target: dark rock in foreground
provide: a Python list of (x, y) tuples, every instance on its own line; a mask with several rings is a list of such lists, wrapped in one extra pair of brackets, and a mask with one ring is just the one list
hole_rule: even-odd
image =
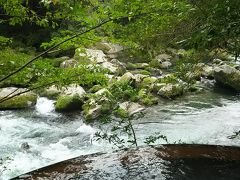
[(20, 176), (13, 179), (82, 179), (86, 180), (89, 179), (147, 179), (145, 180), (152, 179), (172, 179), (183, 180), (187, 179), (196, 180), (204, 180), (202, 179), (214, 180), (218, 179), (225, 180), (231, 180), (240, 179), (240, 147), (210, 146), (212, 145), (191, 145), (184, 144), (180, 145), (165, 145), (153, 148), (148, 147), (115, 152), (108, 154), (100, 153), (82, 156), (54, 164)]

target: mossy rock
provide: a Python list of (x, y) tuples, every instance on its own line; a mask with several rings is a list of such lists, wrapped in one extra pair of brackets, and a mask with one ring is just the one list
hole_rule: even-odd
[(171, 99), (181, 95), (184, 93), (184, 87), (182, 85), (178, 84), (171, 84), (169, 83), (160, 88), (157, 94), (165, 98)]
[(84, 118), (88, 121), (94, 120), (95, 119), (99, 117), (101, 117), (102, 113), (101, 115), (101, 105), (93, 104), (89, 103), (85, 103), (83, 106), (83, 112)]
[(38, 92), (40, 96), (47, 97), (49, 99), (55, 99), (53, 100), (57, 99), (57, 97), (61, 94), (61, 90), (59, 89), (55, 86), (51, 86), (51, 87), (45, 89), (41, 91), (36, 91)]
[(144, 69), (152, 74), (157, 75), (158, 75), (158, 76), (163, 74), (163, 73), (160, 69), (151, 67), (148, 67)]
[(160, 68), (160, 64), (158, 60), (154, 59), (149, 63), (150, 67), (155, 68)]
[(158, 104), (158, 98), (154, 96), (154, 95), (150, 93), (145, 89), (141, 89), (138, 94), (138, 99), (140, 103), (147, 106), (151, 106), (157, 104)]
[[(18, 96), (1, 103), (0, 104), (0, 110), (4, 110), (17, 109), (22, 109), (30, 107), (36, 104), (37, 99), (37, 95), (21, 95), (23, 96)], [(2, 98), (1, 96), (0, 99)]]
[(63, 96), (59, 96), (55, 105), (55, 110), (58, 112), (69, 112), (78, 110), (82, 110), (83, 100), (83, 98), (77, 95), (61, 95)]
[(140, 74), (149, 76), (152, 74), (148, 71), (143, 69), (138, 69), (130, 72), (133, 74)]
[(94, 85), (93, 87), (89, 89), (90, 94), (91, 93), (95, 93), (103, 88), (101, 85)]
[(122, 103), (121, 103), (117, 109), (117, 110), (114, 111), (115, 115), (120, 117), (123, 118), (127, 118), (133, 116), (133, 115), (142, 111), (146, 108), (145, 107), (139, 104), (134, 102), (127, 101)]
[(146, 79), (145, 77), (141, 83), (140, 83), (139, 87), (142, 88), (146, 88), (150, 89), (158, 79), (155, 77), (146, 77)]
[(128, 118), (129, 116), (128, 112), (125, 110), (121, 108), (118, 108), (118, 109), (114, 111), (115, 116), (122, 118)]
[[(33, 106), (36, 104), (37, 100), (37, 96), (36, 94), (31, 92), (27, 92), (27, 93), (22, 94), (18, 96), (12, 98), (1, 103), (0, 104), (0, 110), (21, 109), (28, 108)], [(5, 97), (11, 93), (14, 92), (16, 92), (11, 95), (14, 95), (20, 92), (26, 91), (26, 89), (20, 89), (12, 87), (8, 88), (6, 88), (0, 89), (0, 99), (4, 98)], [(10, 95), (9, 97), (11, 97)]]
[(132, 63), (128, 63), (127, 62), (126, 67), (128, 70), (133, 70), (137, 69), (137, 68), (136, 64)]
[(114, 98), (110, 91), (109, 91), (106, 89), (102, 89), (98, 91), (90, 96), (83, 106), (83, 114), (86, 120), (93, 120), (106, 114), (110, 113), (113, 109), (113, 107), (115, 103)]
[(117, 81), (120, 83), (125, 84), (129, 84), (130, 85), (135, 83), (135, 78), (133, 74), (129, 72), (126, 73), (120, 77), (121, 78)]

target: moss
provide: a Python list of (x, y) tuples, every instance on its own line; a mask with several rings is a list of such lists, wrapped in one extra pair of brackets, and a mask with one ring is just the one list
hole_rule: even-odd
[(149, 63), (150, 67), (155, 68), (160, 68), (160, 64), (158, 60), (155, 59), (153, 60)]
[(78, 110), (82, 110), (83, 100), (82, 98), (77, 95), (71, 96), (67, 96), (68, 95), (64, 96), (59, 96), (56, 103), (55, 108), (56, 111), (61, 112), (66, 112)]
[(145, 70), (141, 70), (137, 72), (139, 72), (139, 74), (147, 75), (151, 75), (151, 73), (149, 71)]
[(146, 89), (141, 89), (138, 94), (139, 102), (144, 105), (149, 106), (156, 104), (158, 104), (158, 98), (156, 97), (150, 93), (148, 93)]
[(183, 94), (184, 90), (182, 86), (178, 84), (169, 84), (171, 83), (167, 84), (161, 88), (158, 92), (158, 95), (162, 96), (162, 97), (170, 99), (174, 98)]
[(140, 87), (143, 88), (150, 88), (157, 80), (157, 78), (155, 77), (146, 77), (146, 79), (145, 77), (141, 83), (140, 82)]
[(137, 69), (137, 68), (136, 64), (131, 63), (127, 63), (126, 67), (128, 70), (132, 70)]
[(40, 96), (47, 97), (49, 99), (53, 99), (53, 100), (57, 99), (57, 98), (60, 94), (61, 92), (60, 91), (52, 90), (44, 90), (43, 92), (39, 92)]
[(119, 83), (124, 84), (129, 84), (129, 85), (134, 83), (135, 81), (135, 79), (132, 73), (128, 72), (126, 73), (122, 76), (120, 78), (118, 81)]
[(83, 106), (83, 114), (86, 120), (93, 120), (106, 114), (109, 114), (113, 109), (113, 107), (115, 103), (113, 95), (106, 89), (102, 89), (91, 95), (89, 99), (87, 100)]
[(118, 108), (118, 109), (114, 111), (114, 114), (118, 117), (122, 118), (126, 118), (129, 117), (128, 112), (121, 108)]
[(104, 114), (109, 113), (112, 109), (112, 103), (110, 102), (105, 102), (105, 103), (101, 105), (101, 109), (100, 110), (102, 114)]
[(163, 73), (160, 69), (156, 68), (148, 67), (144, 69), (146, 70), (152, 74), (158, 75), (162, 75)]
[(93, 87), (89, 89), (90, 94), (91, 93), (94, 93), (102, 89), (103, 87), (100, 85), (94, 85)]
[[(36, 104), (37, 100), (37, 95), (31, 94), (33, 95), (21, 95), (8, 100), (4, 102), (0, 103), (0, 108), (1, 110), (16, 109), (20, 109), (27, 108), (31, 106)], [(2, 98), (1, 96), (0, 99)]]

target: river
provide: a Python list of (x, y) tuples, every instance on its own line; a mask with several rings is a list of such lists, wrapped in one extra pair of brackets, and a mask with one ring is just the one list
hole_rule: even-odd
[[(54, 102), (45, 98), (39, 98), (36, 107), (30, 110), (12, 111), (0, 111), (0, 179), (5, 180), (29, 171), (57, 162), (81, 155), (90, 154), (96, 152), (109, 152), (113, 150), (113, 146), (104, 141), (92, 141), (94, 133), (98, 131), (97, 124), (85, 124), (82, 117), (77, 114), (71, 114), (65, 115), (54, 112)], [(194, 95), (190, 95), (171, 101), (162, 101), (156, 106), (146, 109), (144, 117), (134, 121), (134, 127), (139, 145), (143, 145), (146, 137), (155, 133), (160, 133), (167, 136), (169, 143), (187, 143), (240, 146), (240, 138), (231, 139), (227, 138), (235, 132), (240, 130), (240, 97), (235, 94), (226, 91), (216, 90), (208, 92)], [(160, 140), (156, 143), (166, 143), (164, 140)]]

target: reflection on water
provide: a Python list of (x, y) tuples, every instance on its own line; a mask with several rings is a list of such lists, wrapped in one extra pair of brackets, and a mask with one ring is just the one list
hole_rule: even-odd
[[(54, 112), (53, 102), (43, 98), (39, 98), (36, 109), (24, 111), (8, 111), (0, 112), (0, 179), (6, 179), (40, 167), (80, 155), (103, 151), (103, 152), (111, 152), (113, 147), (105, 142), (92, 142), (91, 139), (97, 129), (91, 125), (86, 125), (83, 121), (81, 116), (77, 114), (62, 115)], [(232, 139), (226, 138), (240, 129), (240, 100), (238, 96), (224, 92), (224, 96), (221, 92), (211, 92), (209, 93), (189, 96), (172, 101), (163, 101), (158, 105), (147, 109), (144, 117), (134, 122), (134, 126), (138, 139), (138, 144), (142, 145), (146, 137), (156, 132), (160, 132), (165, 135), (171, 143), (181, 140), (181, 142), (190, 143), (233, 145), (239, 146), (240, 142), (238, 138)], [(29, 144), (29, 149), (23, 149), (22, 143)], [(165, 143), (162, 140), (157, 143)]]

